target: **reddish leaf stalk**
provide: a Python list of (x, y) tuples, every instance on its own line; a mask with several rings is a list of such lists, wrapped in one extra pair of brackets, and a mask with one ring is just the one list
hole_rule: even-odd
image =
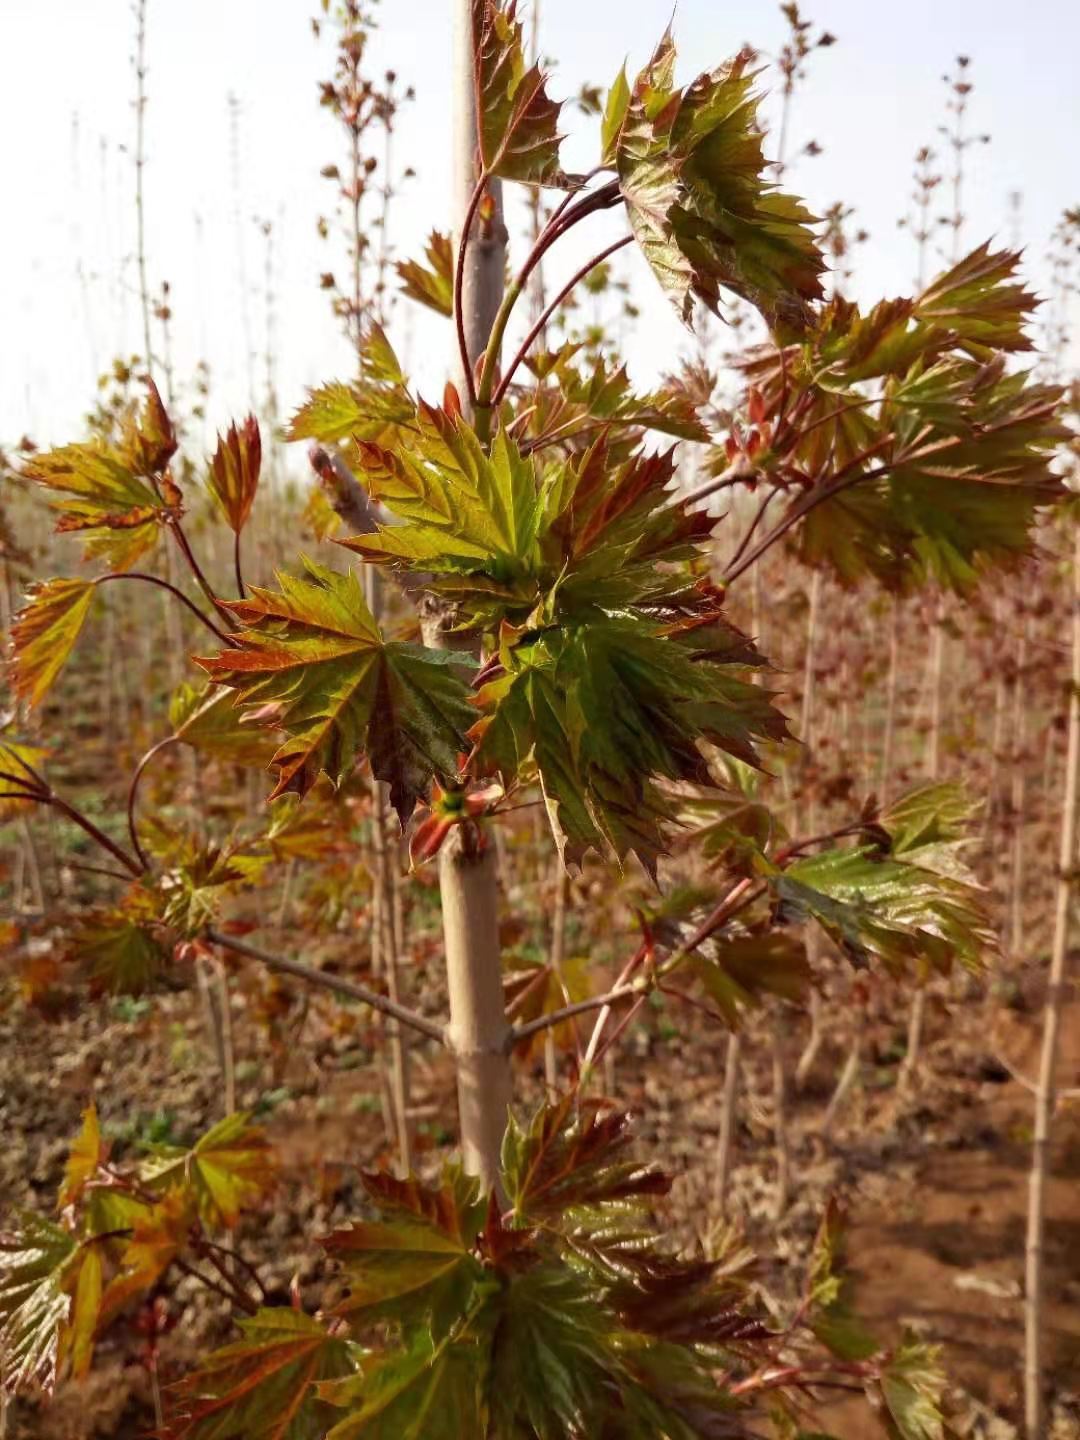
[(140, 759), (130, 782), (127, 801), (127, 817), (129, 833), (133, 848), (144, 871), (150, 869), (150, 863), (141, 845), (138, 835), (135, 816), (137, 791), (144, 770), (155, 756), (179, 740), (177, 735), (173, 734), (156, 743)]
[(475, 408), (477, 399), (476, 385), (465, 330), (463, 299), (466, 256), (473, 224), (489, 179), (487, 175), (483, 173), (473, 189), (466, 212), (459, 242), (455, 273), (454, 300), (454, 315), (462, 367), (471, 405)]
[(168, 591), (173, 595), (192, 613), (224, 644), (234, 648), (238, 642), (232, 637), (219, 629), (207, 615), (177, 587), (170, 582), (146, 572), (134, 571), (122, 571), (98, 577), (94, 582), (97, 585), (116, 580), (138, 580), (155, 585)]
[(607, 247), (582, 266), (549, 304), (531, 328), (506, 370), (493, 396), (492, 403), (496, 408), (503, 399), (515, 373), (527, 355), (532, 345), (548, 323), (553, 315), (574, 289), (590, 272), (610, 256), (633, 241), (633, 235), (627, 235)]

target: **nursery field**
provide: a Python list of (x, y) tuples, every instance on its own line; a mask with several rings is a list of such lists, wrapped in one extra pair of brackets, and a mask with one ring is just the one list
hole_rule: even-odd
[[(966, 207), (984, 123), (972, 57), (952, 58), (900, 218), (914, 281), (867, 301), (859, 267), (874, 245), (848, 201), (812, 209), (797, 197), (822, 148), (799, 128), (803, 104), (842, 38), (785, 3), (761, 51), (723, 45), (696, 80), (666, 30), (651, 56), (563, 102), (539, 0), (446, 0), (453, 203), (414, 256), (395, 240), (429, 160), (401, 146), (417, 93), (406, 64), (384, 68), (378, 0), (324, 0), (310, 27), (327, 67), (317, 99), (335, 147), (312, 247), (312, 306), (328, 304), (342, 341), (325, 383), (279, 395), (274, 221), (234, 218), (264, 270), (241, 277), (235, 317), (259, 383), (224, 422), (212, 367), (177, 368), (172, 293), (146, 241), (147, 174), (152, 172), (154, 3), (136, 0), (133, 16), (130, 250), (118, 273), (140, 315), (141, 350), (108, 363), (76, 434), (0, 436), (0, 1440), (159, 1436), (163, 1440), (852, 1440), (1067, 1440), (1080, 1435), (1080, 848), (1080, 554), (1075, 323), (1080, 211), (1065, 209), (1041, 249), (1025, 248), (1019, 197), (1001, 242), (972, 233)], [(650, 307), (668, 307), (687, 332), (657, 368)], [(580, 131), (591, 137), (594, 169), (571, 168)]]

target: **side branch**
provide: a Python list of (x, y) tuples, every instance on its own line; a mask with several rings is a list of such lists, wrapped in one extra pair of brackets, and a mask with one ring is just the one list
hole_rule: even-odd
[(355, 982), (325, 973), (298, 962), (273, 955), (257, 947), (212, 929), (205, 931), (205, 938), (215, 944), (261, 962), (271, 970), (292, 976), (313, 985), (333, 991), (359, 1001), (442, 1044), (446, 1044), (445, 1028), (381, 994)]
[[(632, 982), (623, 981), (607, 992), (571, 1004), (512, 1029), (507, 1042), (508, 1050), (512, 1050), (524, 1039), (580, 1015), (600, 1009), (610, 1009), (626, 1000), (639, 999), (657, 987), (659, 980), (668, 975), (729, 919), (760, 897), (766, 888), (763, 884), (753, 888), (750, 879), (743, 879), (736, 884), (686, 941), (681, 944), (659, 967), (650, 966), (644, 975)], [(628, 974), (638, 960), (639, 951), (623, 973)]]

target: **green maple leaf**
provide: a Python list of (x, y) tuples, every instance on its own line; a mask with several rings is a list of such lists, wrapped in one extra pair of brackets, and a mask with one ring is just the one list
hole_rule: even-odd
[(494, 1351), (491, 1375), (492, 1416), (497, 1435), (509, 1437), (524, 1434), (554, 1438), (566, 1435), (597, 1435), (603, 1433), (603, 1419), (611, 1408), (611, 1391), (625, 1381), (622, 1365), (612, 1339), (611, 1319), (590, 1282), (562, 1264), (540, 1263), (522, 1274), (512, 1274), (501, 1298), (498, 1341)]
[(432, 231), (425, 248), (426, 266), (418, 261), (396, 262), (396, 271), (402, 282), (403, 294), (448, 318), (453, 312), (454, 256), (450, 237), (438, 231)]
[[(1062, 496), (1062, 485), (1050, 466), (1066, 431), (1059, 416), (1060, 389), (1033, 381), (1025, 372), (1006, 373), (1004, 353), (922, 317), (918, 301), (884, 301), (866, 316), (845, 301), (832, 302), (808, 343), (751, 361), (745, 368), (769, 415), (790, 404), (795, 392), (805, 419), (783, 464), (794, 464), (822, 494), (798, 528), (795, 545), (805, 563), (830, 566), (848, 584), (869, 573), (895, 590), (930, 578), (961, 593), (972, 589), (990, 568), (1011, 568), (1030, 551), (1032, 532), (1040, 511)], [(993, 305), (986, 327), (1000, 320), (1005, 349), (1016, 347), (1025, 295), (1002, 302), (1012, 319), (1007, 323)], [(973, 300), (970, 335), (983, 324)], [(1001, 258), (983, 255), (984, 269)], [(792, 505), (805, 505), (806, 492)]]
[(486, 1434), (487, 1408), (485, 1397), (490, 1359), (489, 1347), (471, 1333), (455, 1341), (445, 1339), (437, 1344), (422, 1330), (412, 1334), (407, 1348), (381, 1357), (364, 1358), (360, 1375), (319, 1385), (320, 1398), (349, 1412), (326, 1433), (326, 1440), (451, 1440)]
[(879, 1382), (881, 1396), (891, 1419), (902, 1440), (944, 1440), (946, 1433), (941, 1408), (947, 1382), (941, 1368), (941, 1347), (922, 1342), (909, 1333), (891, 1358)]
[(49, 502), (58, 515), (57, 533), (77, 532), (83, 534), (86, 558), (103, 558), (114, 572), (128, 569), (159, 540), (163, 528), (182, 513), (181, 494), (166, 470), (176, 447), (176, 437), (155, 386), (148, 380), (149, 396), (141, 413), (125, 425), (118, 444), (99, 439), (34, 455), (22, 470), (26, 478), (51, 490), (65, 492), (68, 498)]
[(141, 1178), (153, 1191), (162, 1192), (181, 1185), (188, 1189), (204, 1219), (210, 1224), (235, 1227), (244, 1209), (269, 1195), (277, 1183), (277, 1168), (271, 1146), (264, 1132), (249, 1123), (249, 1115), (238, 1113), (224, 1118), (203, 1135), (190, 1149), (160, 1146), (141, 1166)]
[(361, 378), (357, 383), (334, 382), (309, 392), (307, 400), (291, 419), (287, 432), (289, 440), (312, 439), (326, 444), (346, 439), (367, 440), (394, 440), (401, 427), (412, 425), (416, 406), (409, 393), (400, 363), (382, 328), (372, 321), (364, 331), (361, 353)]
[(846, 1215), (838, 1202), (833, 1198), (827, 1205), (811, 1254), (807, 1279), (806, 1317), (809, 1328), (830, 1352), (845, 1361), (866, 1360), (881, 1348), (858, 1319), (853, 1304), (853, 1286), (846, 1271), (845, 1252)]
[(601, 128), (601, 157), (603, 164), (615, 166), (617, 156), (617, 146), (631, 98), (631, 93), (624, 63), (606, 95)]
[(558, 123), (561, 105), (552, 101), (546, 93), (546, 78), (538, 65), (526, 66), (523, 27), (517, 17), (516, 0), (472, 0), (476, 109), (479, 120), (479, 151), (484, 174), (531, 184), (565, 187), (572, 183), (560, 167)]
[(773, 887), (793, 915), (814, 917), (850, 955), (861, 960), (874, 954), (896, 971), (916, 962), (944, 971), (956, 960), (972, 968), (980, 965), (982, 952), (992, 941), (976, 892), (969, 886), (899, 857), (883, 857), (872, 847), (827, 850), (797, 861), (772, 879)]
[(169, 964), (168, 935), (163, 924), (161, 896), (137, 883), (129, 889), (118, 904), (92, 910), (74, 930), (68, 948), (70, 957), (84, 968), (92, 992), (116, 995), (139, 995), (152, 988)]
[[(502, 619), (525, 620), (541, 601), (555, 614), (598, 605), (619, 608), (654, 597), (668, 604), (682, 583), (696, 585), (689, 568), (716, 522), (702, 512), (688, 513), (669, 491), (675, 473), (671, 455), (626, 454), (605, 435), (581, 455), (562, 460), (542, 471), (502, 429), (497, 432), (489, 458), (466, 423), (441, 411), (421, 409), (421, 436), (393, 451), (369, 444), (360, 446), (361, 479), (372, 497), (407, 522), (342, 542), (370, 561), (424, 574), (426, 587), (459, 607), (463, 622), (496, 626)], [(683, 568), (677, 581), (660, 565)]]
[(889, 475), (890, 509), (909, 536), (914, 569), (961, 592), (970, 589), (990, 566), (1011, 566), (1030, 552), (1031, 534), (1038, 512), (1063, 494), (1061, 484), (1050, 468), (1054, 453), (1066, 430), (1055, 417), (1061, 392), (1057, 387), (1032, 384), (1025, 373), (1006, 374), (1001, 356), (985, 364), (964, 360), (944, 360), (924, 371), (915, 371), (887, 392), (887, 421), (894, 417), (901, 447), (910, 439), (914, 453), (900, 453)]
[(976, 889), (979, 883), (963, 857), (977, 841), (972, 825), (981, 806), (961, 785), (950, 782), (938, 782), (917, 788), (898, 798), (880, 817), (879, 823), (891, 839), (890, 853), (905, 863)]
[(261, 1309), (254, 1317), (238, 1321), (241, 1339), (215, 1352), (175, 1387), (178, 1414), (166, 1425), (165, 1440), (323, 1440), (334, 1412), (318, 1395), (318, 1385), (350, 1374), (356, 1368), (346, 1339), (330, 1334), (324, 1326), (296, 1309)]
[(544, 511), (543, 493), (537, 487), (534, 463), (523, 456), (514, 441), (500, 428), (488, 456), (472, 428), (460, 416), (422, 405), (418, 415), (419, 435), (393, 451), (371, 443), (359, 445), (360, 479), (371, 496), (409, 524), (341, 542), (371, 561), (423, 566), (438, 570), (480, 570), (505, 583), (528, 570)]
[(657, 789), (657, 780), (710, 783), (710, 773), (699, 745), (703, 740), (755, 764), (757, 742), (786, 735), (786, 723), (764, 692), (741, 677), (748, 658), (727, 629), (717, 639), (718, 653), (709, 653), (714, 638), (708, 627), (672, 632), (645, 618), (600, 613), (521, 638), (501, 650), (505, 673), (483, 687), (476, 698), (484, 716), (474, 729), (476, 766), (509, 782), (529, 763), (535, 765), (561, 854), (575, 863), (589, 847), (611, 851), (620, 861), (631, 850), (651, 872), (666, 847), (665, 825), (674, 817), (674, 805)]
[(12, 683), (17, 696), (36, 706), (49, 690), (72, 652), (89, 612), (95, 592), (94, 582), (79, 579), (57, 578), (37, 584), (30, 592), (27, 604), (13, 617), (11, 629), (12, 651)]
[(216, 682), (236, 691), (240, 705), (256, 707), (266, 721), (282, 728), (288, 737), (272, 760), (279, 779), (271, 799), (292, 790), (304, 795), (323, 771), (338, 785), (365, 755), (376, 777), (389, 783), (392, 802), (404, 822), (435, 777), (446, 782), (457, 773), (457, 759), (472, 713), (465, 686), (456, 673), (461, 657), (402, 642), (385, 642), (365, 602), (356, 574), (341, 575), (305, 559), (306, 578), (279, 576), (279, 592), (253, 587), (249, 599), (229, 603), (244, 624), (238, 647), (198, 661)]
[(803, 943), (781, 930), (722, 939), (691, 959), (690, 968), (732, 1029), (737, 1028), (744, 1012), (758, 1006), (770, 995), (794, 1002), (804, 998), (811, 980), (811, 972)]
[(809, 226), (813, 219), (798, 201), (769, 185), (747, 52), (681, 90), (674, 85), (675, 47), (669, 30), (627, 96), (617, 83), (605, 125), (605, 154), (612, 150), (632, 229), (650, 265), (683, 321), (690, 322), (695, 296), (716, 312), (723, 289), (742, 296), (759, 309), (769, 325), (805, 329), (811, 301), (821, 298), (824, 262)]
[(355, 1320), (391, 1320), (410, 1328), (425, 1327), (436, 1345), (451, 1332), (485, 1275), (473, 1251), (486, 1211), (476, 1183), (452, 1167), (445, 1170), (438, 1189), (383, 1174), (365, 1175), (365, 1188), (387, 1218), (371, 1222), (356, 1222), (325, 1237), (321, 1243), (343, 1265), (349, 1285), (349, 1297), (339, 1305), (337, 1313)]

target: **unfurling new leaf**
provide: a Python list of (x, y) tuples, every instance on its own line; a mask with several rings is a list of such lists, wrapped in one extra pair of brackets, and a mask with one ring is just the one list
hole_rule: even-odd
[(247, 522), (255, 497), (259, 481), (262, 455), (261, 438), (258, 423), (254, 415), (250, 415), (239, 429), (234, 423), (223, 437), (219, 437), (217, 447), (210, 463), (208, 484), (230, 528), (238, 534)]

